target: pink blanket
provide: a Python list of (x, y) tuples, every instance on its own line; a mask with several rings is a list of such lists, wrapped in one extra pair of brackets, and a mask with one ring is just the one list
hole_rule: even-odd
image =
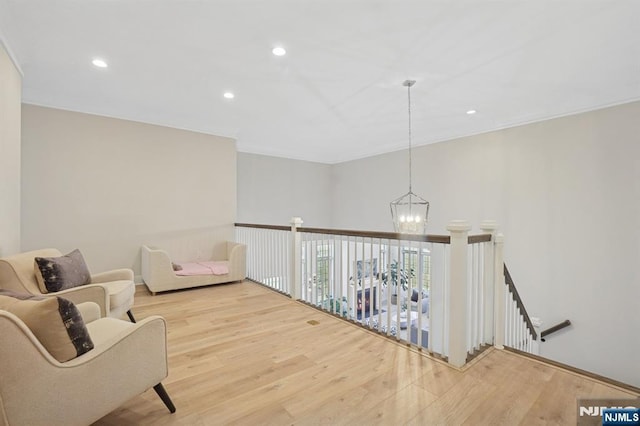
[(204, 262), (186, 263), (179, 263), (183, 270), (175, 271), (175, 274), (180, 276), (203, 275), (224, 275), (229, 273), (229, 268), (228, 261), (202, 261)]

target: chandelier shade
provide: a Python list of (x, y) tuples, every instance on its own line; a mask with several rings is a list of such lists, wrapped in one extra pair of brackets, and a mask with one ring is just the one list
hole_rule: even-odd
[(395, 231), (399, 233), (414, 234), (426, 234), (426, 227), (428, 218), (429, 206), (429, 202), (412, 192), (412, 143), (411, 120), (411, 87), (415, 84), (415, 80), (407, 80), (403, 82), (403, 86), (407, 87), (408, 95), (408, 105), (409, 127), (408, 137), (409, 141), (409, 163), (408, 167), (409, 175), (409, 191), (400, 197), (390, 202), (391, 213)]
[(392, 217), (394, 225), (395, 231), (400, 233), (417, 234), (425, 234), (428, 216), (429, 206), (429, 202), (410, 191), (409, 192), (390, 203)]

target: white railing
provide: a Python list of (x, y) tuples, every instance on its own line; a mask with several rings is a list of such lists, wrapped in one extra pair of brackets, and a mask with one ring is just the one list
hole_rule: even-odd
[(523, 351), (536, 354), (540, 351), (537, 342), (539, 337), (528, 315), (506, 266), (504, 266), (505, 280), (507, 290), (505, 299), (504, 308), (505, 317), (504, 324), (504, 345)]
[(446, 274), (441, 273), (448, 257), (448, 245), (424, 241), (416, 241), (361, 235), (347, 231), (336, 231), (330, 234), (315, 232), (301, 232), (301, 278), (303, 285), (299, 296), (302, 301), (349, 320), (357, 322), (365, 327), (439, 354), (448, 355), (445, 344), (446, 324), (442, 319), (446, 312)]
[(502, 268), (502, 237), (496, 233), (495, 222), (483, 222), (480, 235), (469, 236), (470, 227), (466, 222), (454, 221), (448, 227), (449, 235), (415, 235), (308, 228), (302, 228), (302, 219), (294, 218), (291, 227), (242, 224), (236, 224), (236, 240), (247, 245), (247, 274), (249, 278), (311, 305), (418, 348), (447, 358), (449, 363), (461, 367), (466, 361), (468, 356), (488, 345), (510, 345), (516, 328), (505, 327), (505, 319), (512, 320), (510, 311), (494, 310), (494, 306), (506, 306), (504, 274)]
[(245, 244), (247, 248), (247, 277), (286, 294), (290, 294), (291, 282), (290, 272), (292, 255), (291, 244), (291, 227), (264, 227), (256, 226), (250, 227), (236, 226), (236, 241)]
[(512, 298), (508, 297), (506, 302), (505, 311), (505, 345), (526, 352), (533, 352), (533, 345), (534, 339), (528, 328), (523, 315), (520, 311), (516, 303)]

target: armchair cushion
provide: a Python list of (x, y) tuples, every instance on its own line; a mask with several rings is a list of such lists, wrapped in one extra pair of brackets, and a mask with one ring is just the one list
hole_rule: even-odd
[(84, 259), (80, 251), (77, 249), (68, 254), (60, 257), (34, 257), (34, 268), (37, 281), (40, 289), (42, 293), (55, 292), (91, 283), (91, 275)]
[(60, 297), (47, 297), (16, 293), (8, 290), (0, 290), (0, 309), (10, 312), (20, 318), (52, 356), (60, 362), (65, 362), (92, 350), (94, 346), (79, 310), (72, 302)]

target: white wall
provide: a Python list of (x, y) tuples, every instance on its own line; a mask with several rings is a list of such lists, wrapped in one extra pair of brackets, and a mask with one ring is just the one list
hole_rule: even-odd
[(23, 105), (22, 179), (22, 249), (26, 250), (52, 246), (66, 252), (78, 247), (83, 253), (91, 270), (95, 272), (113, 268), (130, 267), (139, 276), (140, 246), (145, 243), (167, 248), (177, 261), (192, 256), (200, 258), (207, 257), (215, 239), (233, 239), (233, 225), (236, 214), (236, 159), (235, 142), (231, 139), (117, 119), (28, 105)]
[[(506, 237), (506, 262), (530, 314), (544, 319), (544, 328), (568, 318), (574, 327), (551, 337), (542, 346), (541, 355), (638, 386), (640, 382), (639, 354), (640, 316), (637, 312), (640, 295), (640, 275), (636, 264), (640, 258), (640, 141), (640, 102), (413, 149), (414, 191), (431, 202), (429, 233), (442, 234), (451, 219), (469, 219), (476, 231), (482, 219), (496, 219)], [(408, 191), (407, 152), (403, 151), (335, 165), (332, 170), (333, 193), (331, 223), (336, 228), (392, 231), (388, 202)]]
[(7, 51), (0, 35), (0, 256), (12, 254), (20, 251), (20, 173), (21, 96), (22, 79), (20, 74)]
[(302, 217), (304, 221), (303, 226), (314, 227), (326, 227), (330, 226), (331, 208), (331, 165), (245, 153), (238, 153), (238, 222), (277, 225), (288, 225), (292, 216)]

